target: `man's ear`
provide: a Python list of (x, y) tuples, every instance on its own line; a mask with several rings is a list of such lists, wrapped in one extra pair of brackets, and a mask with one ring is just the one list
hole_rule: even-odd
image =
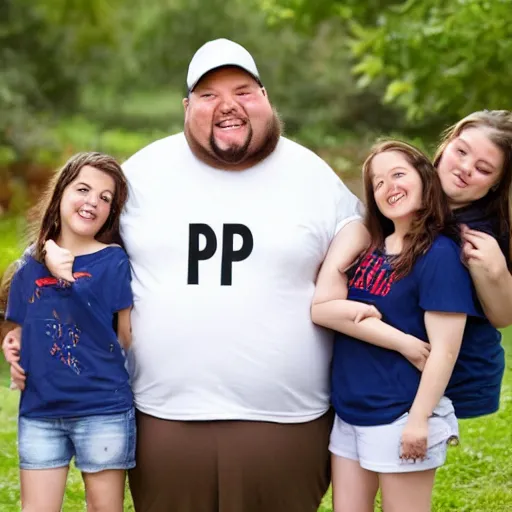
[(189, 98), (187, 97), (185, 98), (183, 98), (182, 102), (184, 109), (185, 113), (187, 111), (189, 104)]
[(263, 95), (268, 97), (267, 91), (266, 91), (265, 87), (261, 87), (261, 88)]

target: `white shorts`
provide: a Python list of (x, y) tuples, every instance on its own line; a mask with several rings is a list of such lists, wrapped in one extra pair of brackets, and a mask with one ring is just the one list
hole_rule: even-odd
[(400, 459), (401, 436), (409, 413), (403, 415), (392, 423), (387, 425), (369, 426), (353, 426), (343, 421), (336, 415), (330, 439), (329, 451), (334, 455), (358, 461), (362, 468), (379, 473), (398, 473), (422, 471), (437, 468), (443, 465), (446, 459), (448, 441), (458, 439), (458, 426), (452, 403), (447, 397), (443, 397), (428, 421), (429, 430), (427, 456), (423, 461), (405, 461)]

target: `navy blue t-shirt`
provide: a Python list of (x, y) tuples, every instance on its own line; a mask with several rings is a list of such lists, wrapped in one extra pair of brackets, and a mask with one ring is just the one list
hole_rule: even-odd
[(25, 254), (19, 267), (12, 280), (6, 314), (6, 318), (22, 326), (21, 358), (20, 363), (27, 375), (26, 386), (21, 395), (20, 416), (40, 418), (74, 417), (122, 412), (132, 408), (133, 398), (125, 365), (125, 357), (113, 327), (114, 313), (132, 306), (131, 275), (129, 262), (125, 251), (117, 246), (110, 246), (91, 254), (75, 257), (73, 268), (75, 282), (69, 285), (51, 276), (45, 265), (36, 261), (29, 253)]
[[(380, 311), (385, 322), (406, 333), (428, 342), (424, 319), (425, 311), (461, 313), (469, 315), (479, 315), (473, 299), (472, 285), (469, 273), (460, 260), (460, 251), (456, 243), (444, 236), (438, 236), (428, 251), (416, 261), (410, 273), (397, 281), (390, 258), (380, 251), (375, 251), (365, 257), (349, 274), (348, 299), (373, 304)], [(363, 426), (390, 424), (410, 409), (418, 389), (421, 373), (400, 353), (373, 345), (337, 332), (335, 339), (332, 372), (332, 402), (337, 415), (349, 424)]]
[(486, 197), (474, 202), (469, 205), (452, 211), (453, 219), (456, 224), (466, 224), (469, 228), (489, 234), (496, 239), (506, 259), (509, 269), (511, 264), (510, 257), (510, 227), (506, 230), (500, 229), (500, 225), (498, 217), (490, 213), (487, 208), (488, 199)]
[[(493, 413), (499, 409), (499, 402), (502, 380), (505, 368), (505, 357), (503, 348), (501, 344), (501, 334), (487, 319), (482, 312), (482, 317), (468, 317), (462, 346), (446, 394), (453, 402), (457, 417), (462, 418), (471, 418)], [(498, 220), (487, 212), (484, 198), (465, 207), (453, 211), (454, 220), (459, 224), (466, 224), (469, 228), (487, 233), (497, 240), (510, 268), (510, 234), (500, 230)]]

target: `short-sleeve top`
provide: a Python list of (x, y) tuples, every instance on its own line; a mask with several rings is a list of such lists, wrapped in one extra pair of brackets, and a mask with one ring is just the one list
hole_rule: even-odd
[[(471, 278), (460, 259), (460, 252), (456, 243), (444, 236), (438, 236), (428, 251), (416, 261), (410, 273), (398, 280), (392, 266), (392, 258), (378, 250), (368, 253), (349, 273), (348, 299), (373, 304), (382, 314), (383, 321), (404, 332), (428, 342), (424, 319), (425, 311), (460, 313), (471, 315), (479, 315), (473, 299)], [(413, 402), (419, 385), (421, 374), (409, 361), (398, 352), (373, 345), (338, 332), (335, 340), (332, 377), (332, 403), (339, 417), (351, 425), (368, 426), (389, 424), (409, 410)]]
[(182, 421), (240, 420), (285, 423), (304, 423), (322, 416), (330, 407), (329, 379), (334, 334), (312, 323), (310, 312), (318, 270), (336, 233), (349, 222), (361, 220), (360, 202), (326, 163), (309, 150), (282, 136), (269, 157), (240, 172), (214, 168), (197, 159), (182, 132), (150, 144), (122, 165), (130, 186), (129, 198), (121, 220), (121, 232), (133, 270), (133, 292), (136, 306), (132, 314), (133, 344), (129, 357), (136, 406), (139, 411), (163, 419)]
[(94, 253), (75, 257), (73, 268), (75, 282), (70, 285), (51, 276), (45, 265), (34, 259), (28, 251), (24, 256), (12, 280), (5, 318), (22, 326), (21, 365), (27, 373), (26, 387), (20, 396), (20, 416), (43, 418), (74, 417), (122, 412), (132, 407), (133, 398), (125, 365), (125, 356), (113, 327), (114, 313), (132, 306), (131, 278), (130, 265), (125, 251), (117, 246), (108, 246)]
[[(499, 408), (501, 385), (505, 367), (505, 357), (504, 350), (501, 344), (501, 334), (487, 319), (482, 312), (481, 316), (468, 318), (462, 345), (447, 391), (447, 395), (453, 402), (457, 416), (461, 418), (472, 418), (496, 412)], [(498, 219), (489, 213), (486, 207), (486, 197), (467, 206), (453, 211), (453, 216), (456, 224), (466, 224), (469, 228), (487, 233), (496, 239), (503, 253), (510, 269), (510, 234), (500, 229)]]

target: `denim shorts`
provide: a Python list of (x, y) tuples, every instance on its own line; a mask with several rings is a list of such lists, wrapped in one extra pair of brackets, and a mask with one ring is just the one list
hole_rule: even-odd
[(68, 466), (74, 455), (75, 465), (80, 471), (88, 473), (117, 469), (126, 470), (135, 467), (135, 454), (136, 436), (135, 413), (133, 408), (121, 413), (89, 416), (74, 418), (46, 419), (19, 417), (18, 424), (18, 449), (21, 469), (48, 469)]

